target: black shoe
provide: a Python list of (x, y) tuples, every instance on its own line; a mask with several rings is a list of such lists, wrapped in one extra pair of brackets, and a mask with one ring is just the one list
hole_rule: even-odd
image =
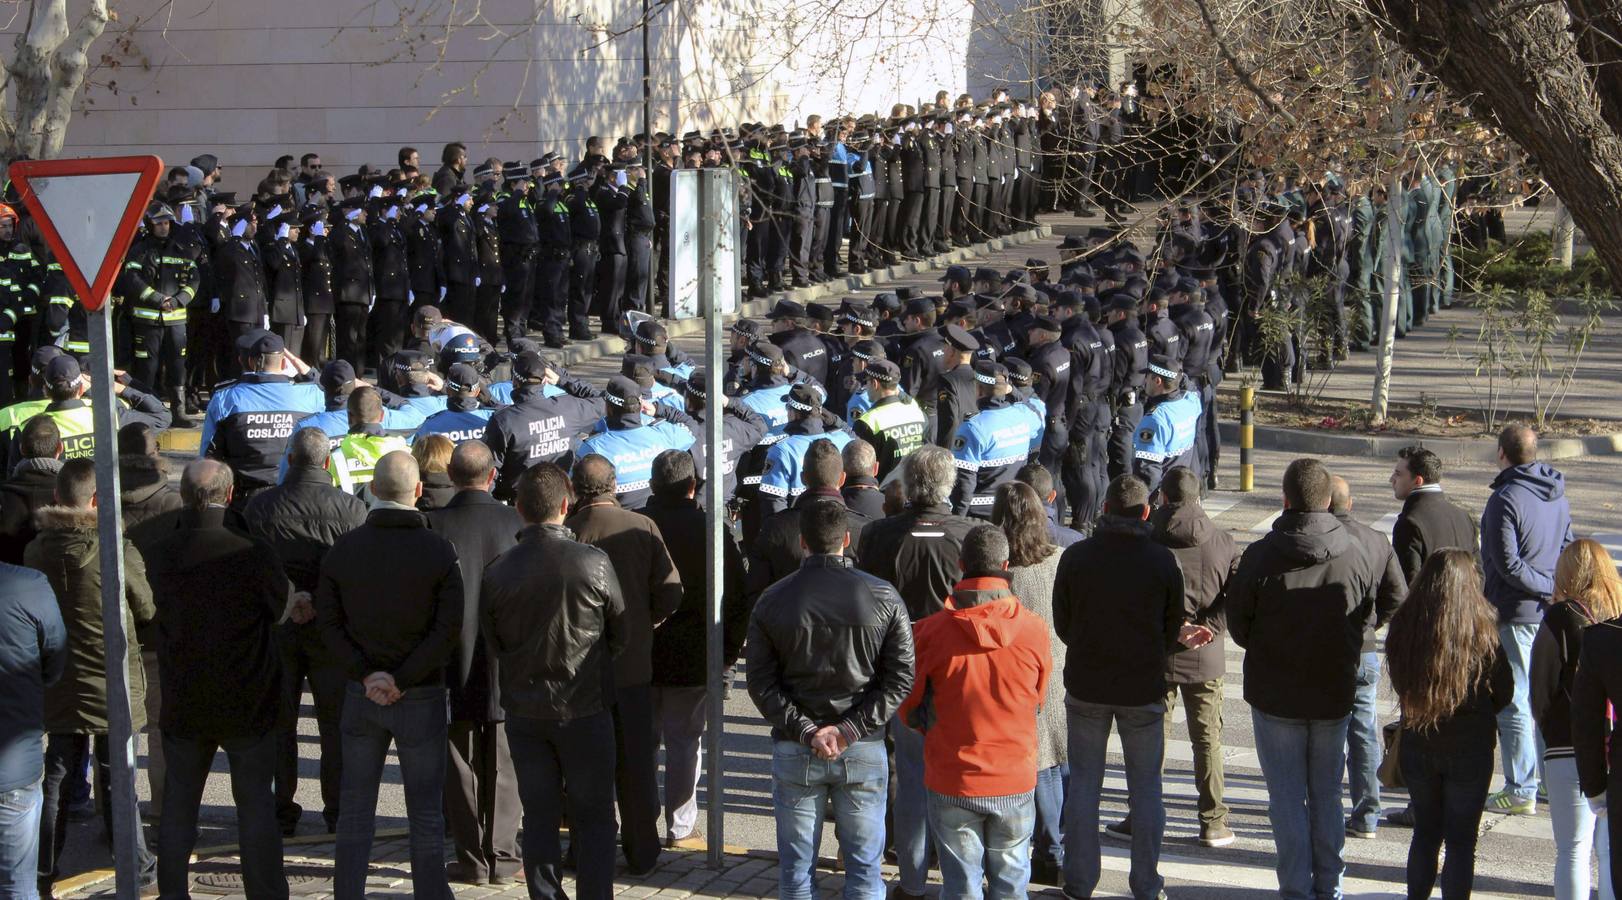
[(183, 404), (177, 403), (172, 406), (172, 415), (171, 428), (188, 429), (196, 426), (195, 421), (188, 417), (185, 412)]
[(889, 889), (888, 900), (925, 900), (927, 895), (923, 894), (913, 894), (906, 891), (898, 884)]
[(1414, 828), (1414, 816), (1409, 806), (1404, 808), (1392, 811), (1385, 816), (1386, 823), (1396, 827)]
[(866, 266), (861, 264), (854, 264), (849, 267), (849, 274), (854, 275), (860, 275), (865, 274), (869, 271)]
[(1119, 840), (1130, 842), (1132, 838), (1132, 826), (1130, 818), (1105, 826), (1104, 833), (1107, 836)]
[(592, 334), (589, 328), (583, 328), (579, 329), (571, 329), (569, 336), (569, 340), (576, 341), (587, 342), (595, 340), (596, 336)]
[(544, 337), (543, 343), (546, 348), (553, 349), (563, 349), (565, 346), (565, 342), (561, 336)]
[(465, 867), (463, 863), (456, 861), (445, 864), (446, 874), (449, 881), (455, 883), (478, 886), (482, 885), (491, 880), (483, 870), (477, 870), (470, 867)]
[(810, 282), (802, 278), (797, 277), (792, 280), (792, 286), (797, 289), (806, 288), (810, 287)]

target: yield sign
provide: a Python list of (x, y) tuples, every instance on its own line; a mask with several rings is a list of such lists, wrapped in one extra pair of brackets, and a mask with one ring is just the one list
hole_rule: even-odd
[(99, 310), (106, 300), (147, 205), (152, 198), (164, 164), (154, 155), (83, 159), (32, 160), (13, 162), (7, 171), (83, 306), (88, 310)]

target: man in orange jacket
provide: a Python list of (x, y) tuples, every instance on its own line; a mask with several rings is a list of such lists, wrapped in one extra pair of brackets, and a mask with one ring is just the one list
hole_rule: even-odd
[(898, 713), (906, 724), (924, 734), (925, 784), (928, 790), (928, 822), (935, 838), (946, 898), (980, 896), (983, 877), (988, 900), (1025, 898), (1029, 874), (1029, 845), (1035, 820), (1034, 792), (1037, 770), (1037, 713), (1050, 675), (1051, 659), (1047, 626), (1012, 594), (1007, 575), (1009, 545), (1001, 529), (984, 524), (970, 531), (961, 549), (959, 566), (964, 575), (941, 611), (915, 623), (915, 678), (912, 691)]

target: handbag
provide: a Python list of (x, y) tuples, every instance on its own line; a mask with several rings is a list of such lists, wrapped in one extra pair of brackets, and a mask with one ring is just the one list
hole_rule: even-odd
[(1399, 720), (1383, 725), (1382, 734), (1384, 750), (1382, 761), (1377, 771), (1377, 776), (1381, 786), (1390, 789), (1400, 789), (1405, 787), (1399, 759), (1403, 723)]

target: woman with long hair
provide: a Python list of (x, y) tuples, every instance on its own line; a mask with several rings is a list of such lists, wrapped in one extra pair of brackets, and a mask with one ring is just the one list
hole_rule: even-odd
[[(1050, 537), (1044, 503), (1033, 488), (1019, 481), (1003, 484), (995, 494), (991, 521), (1002, 529), (1009, 542), (1009, 587), (1022, 604), (1047, 624), (1055, 674), (1063, 671), (1065, 645), (1054, 630), (1053, 589), (1061, 553)], [(1061, 818), (1068, 775), (1067, 758), (1067, 726), (1063, 677), (1050, 677), (1040, 711), (1038, 725), (1038, 779), (1035, 796), (1037, 817), (1032, 843), (1031, 881), (1041, 884), (1059, 885), (1062, 868), (1062, 845)]]
[(1469, 897), (1473, 879), (1477, 833), (1494, 767), (1497, 712), (1509, 703), (1513, 692), (1512, 672), (1499, 643), (1496, 614), (1483, 595), (1473, 555), (1461, 549), (1442, 549), (1431, 555), (1417, 575), (1405, 601), (1392, 618), (1386, 644), (1387, 662), (1403, 719), (1398, 763), (1409, 791), (1414, 830), (1407, 862), (1407, 887), (1409, 900), (1426, 900), (1437, 880), (1439, 850), (1446, 845), (1446, 860), (1441, 872), (1441, 892), (1446, 900)]
[(1591, 852), (1599, 852), (1600, 900), (1614, 900), (1610, 875), (1607, 819), (1594, 815), (1580, 788), (1571, 730), (1571, 700), (1585, 628), (1622, 616), (1622, 584), (1613, 561), (1602, 545), (1587, 538), (1568, 544), (1557, 561), (1552, 599), (1534, 641), (1530, 665), (1530, 704), (1544, 744), (1544, 775), (1556, 851), (1554, 890), (1557, 900), (1580, 900), (1589, 896)]

